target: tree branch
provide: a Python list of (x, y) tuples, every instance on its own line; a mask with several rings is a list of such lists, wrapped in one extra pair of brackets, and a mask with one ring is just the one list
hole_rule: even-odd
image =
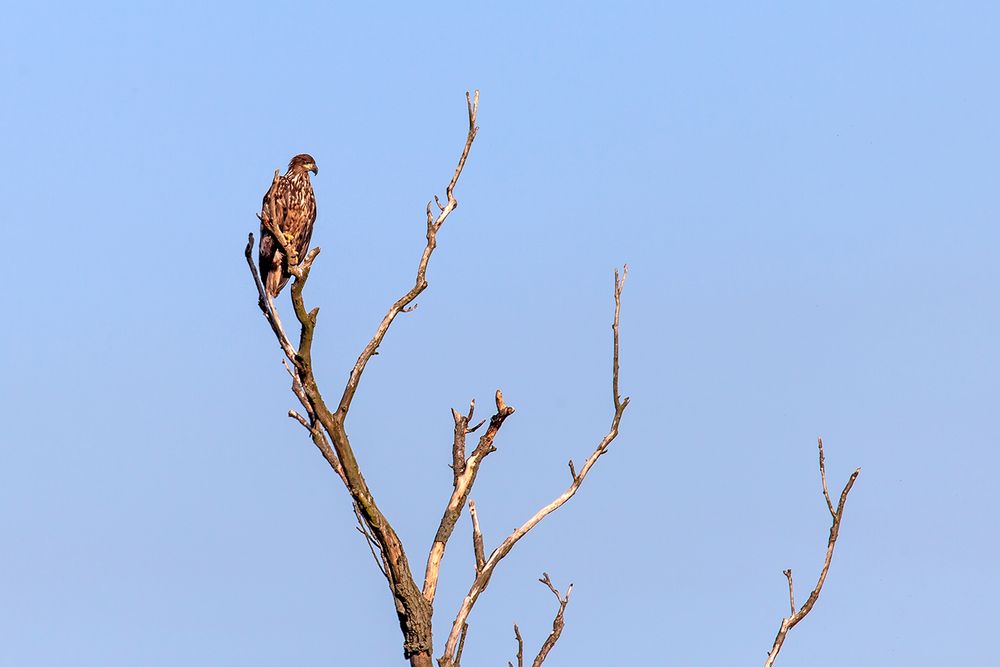
[(425, 573), (423, 592), (425, 598), (430, 604), (434, 600), (441, 562), (448, 542), (475, 481), (479, 468), (486, 456), (495, 451), (494, 440), (505, 420), (516, 411), (514, 407), (505, 404), (502, 393), (498, 388), (495, 395), (496, 412), (491, 418), (486, 432), (481, 436), (477, 445), (468, 459), (464, 459), (465, 445), (465, 435), (468, 431), (468, 423), (473, 413), (474, 402), (467, 417), (452, 410), (455, 423), (455, 438), (453, 448), (454, 470), (453, 491), (445, 509), (429, 553)]
[(485, 563), (484, 547), (483, 538), (474, 501), (470, 500), (469, 505), (470, 515), (472, 520), (473, 532), (473, 546), (476, 568), (477, 573), (481, 571)]
[(361, 513), (356, 503), (354, 503), (353, 508), (358, 524), (356, 528), (360, 534), (364, 537), (377, 566), (384, 577), (389, 578), (388, 570), (385, 556), (381, 549), (381, 545), (376, 541), (369, 531), (365, 523)]
[(295, 361), (295, 351), (288, 338), (278, 317), (272, 301), (266, 293), (252, 255), (254, 243), (254, 235), (251, 231), (248, 236), (248, 241), (245, 251), (245, 256), (256, 285), (259, 297), (258, 305), (271, 327), (283, 352), (290, 360)]
[(836, 513), (832, 504), (828, 489), (825, 467), (825, 457), (823, 447), (822, 438), (818, 437), (819, 455), (819, 466), (820, 468), (823, 493), (831, 518), (836, 519)]
[[(518, 625), (515, 623), (513, 627), (518, 646), (516, 657), (517, 661), (517, 667), (523, 667), (523, 640), (520, 633)], [(512, 663), (508, 662), (508, 667), (513, 667)]]
[(414, 286), (399, 298), (391, 307), (380, 323), (375, 333), (360, 355), (350, 375), (337, 411), (337, 418), (343, 421), (359, 385), (366, 364), (376, 352), (396, 316), (427, 288), (426, 271), (430, 258), (436, 246), (436, 234), (458, 204), (453, 192), (462, 172), (478, 130), (476, 123), (478, 110), (479, 93), (477, 89), (472, 99), (467, 92), (467, 101), (469, 124), (466, 142), (453, 176), (446, 189), (447, 202), (436, 218), (432, 216), (429, 201), (426, 209), (427, 225), (426, 244), (418, 265)]
[(438, 661), (440, 667), (454, 667), (454, 652), (463, 627), (479, 596), (486, 588), (495, 569), (500, 562), (526, 534), (547, 516), (556, 510), (573, 497), (598, 459), (605, 453), (618, 434), (620, 421), (629, 402), (629, 397), (621, 398), (619, 392), (619, 326), (621, 295), (627, 273), (627, 265), (620, 277), (616, 269), (614, 290), (615, 306), (612, 328), (613, 334), (613, 358), (612, 381), (614, 412), (610, 429), (584, 463), (579, 472), (575, 474), (569, 487), (551, 502), (543, 507), (512, 533), (492, 552), (477, 575), (463, 601), (453, 624), (443, 652)]
[(467, 624), (463, 627), (456, 655), (456, 667), (460, 667), (460, 665), (468, 630), (468, 626)]
[(794, 614), (796, 610), (795, 606), (793, 584), (792, 570), (790, 568), (783, 571), (783, 572), (786, 577), (788, 582), (789, 592), (789, 598), (791, 614), (795, 615)]
[(822, 440), (819, 438), (819, 456), (821, 476), (824, 495), (833, 519), (829, 534), (827, 549), (824, 563), (816, 585), (801, 608), (796, 611), (792, 586), (792, 574), (790, 569), (784, 571), (789, 587), (789, 596), (792, 612), (788, 618), (783, 619), (774, 642), (765, 662), (765, 667), (772, 667), (777, 656), (789, 631), (803, 619), (812, 609), (818, 599), (826, 579), (832, 560), (835, 545), (839, 535), (839, 531), (847, 498), (860, 472), (860, 467), (854, 471), (847, 482), (842, 492), (836, 509), (834, 511), (827, 489), (825, 470), (825, 459)]

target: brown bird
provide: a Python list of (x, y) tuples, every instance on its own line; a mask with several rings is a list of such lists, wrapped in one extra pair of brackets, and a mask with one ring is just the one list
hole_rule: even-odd
[(284, 234), (287, 247), (296, 253), (295, 262), (301, 262), (307, 253), (317, 212), (316, 203), (308, 172), (318, 173), (318, 168), (312, 156), (305, 154), (299, 154), (292, 158), (285, 174), (272, 183), (271, 187), (265, 195), (262, 204), (259, 252), (259, 267), (268, 295), (276, 298), (290, 278), (288, 267), (288, 258), (282, 250), (282, 246), (265, 223), (273, 213), (277, 228)]

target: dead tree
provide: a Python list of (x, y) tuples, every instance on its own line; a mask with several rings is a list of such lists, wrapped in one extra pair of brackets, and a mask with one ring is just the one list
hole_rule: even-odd
[[(487, 423), (486, 418), (473, 425), (476, 404), (473, 400), (464, 414), (453, 408), (454, 435), (452, 449), (453, 486), (428, 554), (422, 583), (414, 575), (406, 549), (364, 478), (344, 425), (368, 362), (378, 350), (396, 317), (415, 309), (414, 300), (428, 287), (427, 268), (437, 244), (437, 234), (458, 203), (454, 193), (478, 131), (477, 120), (479, 92), (471, 96), (467, 92), (468, 129), (465, 143), (442, 203), (437, 196), (426, 207), (426, 242), (418, 263), (414, 284), (392, 304), (357, 359), (337, 404), (327, 404), (312, 368), (312, 348), (320, 308), (307, 308), (302, 292), (321, 248), (315, 247), (302, 258), (293, 254), (280, 230), (273, 201), (265, 201), (260, 217), (289, 258), (289, 272), (294, 278), (291, 288), (291, 302), (300, 328), (296, 345), (286, 332), (273, 301), (264, 288), (252, 256), (254, 237), (251, 232), (244, 252), (258, 291), (258, 304), (284, 355), (283, 363), (291, 378), (291, 389), (302, 410), (289, 410), (288, 416), (300, 423), (349, 493), (360, 532), (365, 536), (379, 569), (387, 581), (403, 636), (403, 654), (412, 667), (432, 667), (432, 615), (440, 569), (447, 545), (466, 505), (470, 508), (475, 574), (449, 628), (442, 653), (437, 659), (438, 667), (459, 667), (473, 609), (501, 561), (529, 531), (573, 497), (601, 456), (607, 452), (615, 439), (630, 399), (619, 394), (619, 324), (622, 292), (628, 269), (614, 272), (614, 298), (612, 368), (611, 376), (613, 408), (609, 429), (578, 470), (572, 459), (568, 463), (570, 481), (561, 493), (527, 519), (487, 555), (471, 492), (483, 461), (496, 449), (495, 441), (506, 419), (515, 413), (498, 388), (494, 396), (495, 410), (471, 452), (467, 454), (466, 439)], [(533, 667), (541, 665), (561, 635), (572, 584), (562, 596), (546, 573), (541, 580), (555, 596), (559, 604), (551, 631), (532, 661)], [(775, 656), (786, 633), (810, 610), (824, 581), (822, 577), (815, 592), (794, 622), (784, 624), (772, 652)], [(518, 667), (523, 667), (523, 643), (519, 628), (515, 625)], [(831, 533), (831, 543), (823, 578), (828, 567), (835, 534)], [(841, 513), (848, 488), (841, 497)], [(835, 516), (835, 529), (841, 520)]]

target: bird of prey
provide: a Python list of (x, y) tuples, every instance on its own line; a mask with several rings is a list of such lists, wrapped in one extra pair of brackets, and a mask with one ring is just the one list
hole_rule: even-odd
[(284, 175), (274, 181), (263, 199), (261, 217), (259, 252), (259, 268), (267, 293), (272, 297), (277, 297), (290, 278), (288, 267), (289, 259), (267, 223), (273, 217), (273, 223), (285, 237), (285, 245), (296, 254), (295, 262), (303, 261), (307, 252), (317, 212), (315, 198), (308, 172), (318, 173), (318, 168), (312, 156), (305, 154), (299, 154), (292, 158)]

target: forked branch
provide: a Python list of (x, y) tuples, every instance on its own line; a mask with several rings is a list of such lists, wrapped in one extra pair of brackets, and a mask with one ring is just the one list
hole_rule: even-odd
[(599, 458), (608, 451), (609, 447), (618, 435), (620, 422), (629, 402), (629, 397), (622, 398), (619, 393), (619, 325), (622, 289), (627, 276), (627, 265), (621, 275), (615, 270), (614, 298), (615, 302), (614, 317), (612, 326), (613, 336), (612, 388), (614, 412), (609, 430), (578, 471), (573, 468), (572, 481), (568, 488), (548, 504), (540, 509), (505, 539), (489, 556), (481, 568), (477, 568), (476, 576), (460, 607), (452, 626), (443, 652), (438, 661), (440, 667), (455, 667), (455, 651), (463, 629), (476, 602), (488, 585), (494, 571), (501, 561), (523, 537), (547, 516), (558, 509), (576, 494), (586, 477)]
[[(478, 429), (478, 425), (470, 429), (468, 424), (474, 413), (474, 400), (470, 405), (469, 415), (461, 415), (456, 410), (452, 410), (455, 423), (455, 432), (453, 448), (453, 491), (443, 514), (428, 557), (423, 588), (423, 596), (430, 604), (434, 600), (441, 562), (448, 542), (470, 493), (483, 460), (496, 449), (494, 442), (496, 436), (506, 419), (515, 412), (515, 408), (505, 404), (502, 392), (498, 389), (495, 395), (496, 410), (485, 433), (481, 436), (477, 445), (470, 456), (465, 459), (465, 435)], [(480, 541), (479, 554), (482, 548), (480, 536)]]
[[(571, 583), (563, 597), (552, 583), (548, 573), (543, 573), (543, 577), (539, 579), (555, 596), (559, 606), (552, 625), (552, 630), (544, 642), (532, 663), (532, 667), (540, 667), (560, 637), (565, 625), (564, 615), (573, 587)], [(523, 641), (518, 626), (514, 624), (515, 635), (518, 645), (518, 650), (516, 656), (518, 667), (523, 667)], [(508, 667), (513, 667), (513, 663), (508, 662)]]
[(546, 639), (533, 662), (532, 667), (540, 667), (560, 637), (565, 624), (564, 619), (564, 615), (573, 587), (571, 583), (567, 589), (564, 597), (560, 593), (553, 585), (547, 573), (543, 573), (543, 577), (539, 581), (547, 586), (555, 596), (559, 606), (558, 611), (553, 621), (552, 630)]
[(788, 584), (791, 615), (783, 619), (774, 642), (765, 662), (765, 667), (772, 667), (789, 631), (803, 619), (813, 608), (818, 599), (830, 568), (847, 498), (860, 472), (860, 467), (852, 473), (842, 492), (836, 509), (834, 509), (828, 491), (825, 468), (825, 459), (822, 439), (818, 439), (821, 478), (824, 497), (832, 516), (832, 521), (824, 564), (816, 584), (805, 603), (797, 611), (795, 607), (792, 574), (791, 568), (784, 571)]

